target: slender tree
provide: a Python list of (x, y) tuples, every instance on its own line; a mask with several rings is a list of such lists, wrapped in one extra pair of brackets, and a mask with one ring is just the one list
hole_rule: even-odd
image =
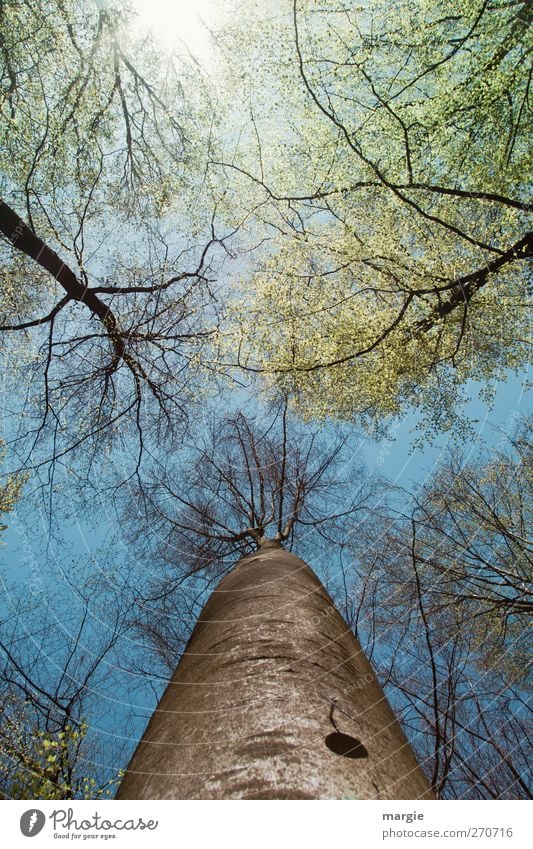
[(531, 496), (529, 478), (531, 443), (528, 418), (519, 421), (515, 433), (503, 434), (496, 447), (474, 458), (456, 450), (443, 457), (436, 472), (414, 493), (390, 487), (346, 544), (342, 567), (331, 590), (376, 668), (376, 673), (403, 724), (439, 798), (531, 798), (531, 749), (527, 729), (532, 717), (529, 701), (530, 668), (526, 637), (532, 609), (530, 524)]
[(472, 627), (475, 623), (491, 632), (485, 638), (487, 657), (513, 642), (526, 628), (533, 612), (533, 562), (531, 536), (531, 418), (526, 416), (518, 421), (514, 433), (504, 435), (498, 446), (476, 458), (467, 459), (459, 450), (449, 451), (436, 471), (416, 493), (396, 493), (396, 497), (383, 501), (389, 508), (380, 512), (381, 534), (379, 548), (371, 545), (371, 528), (376, 532), (376, 526), (370, 518), (367, 527), (366, 539), (370, 555), (383, 575), (387, 574), (400, 585), (406, 581), (418, 593), (415, 587), (417, 573), (426, 588), (428, 603), (436, 611), (461, 605), (471, 615)]
[[(92, 727), (96, 698), (105, 698), (110, 713), (113, 701), (108, 690), (117, 679), (112, 658), (115, 650), (127, 627), (128, 595), (119, 593), (101, 577), (73, 574), (62, 586), (50, 578), (49, 582), (40, 574), (21, 586), (9, 588), (3, 603), (6, 610), (0, 621), (0, 792), (5, 798), (46, 799), (109, 798), (113, 793), (120, 773), (113, 763), (124, 757), (119, 744), (104, 748), (98, 729)], [(106, 626), (98, 628), (94, 620), (102, 616)]]

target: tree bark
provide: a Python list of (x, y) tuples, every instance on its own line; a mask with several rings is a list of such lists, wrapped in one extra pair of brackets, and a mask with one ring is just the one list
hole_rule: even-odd
[(120, 799), (425, 799), (435, 798), (360, 646), (314, 573), (302, 560), (269, 540), (257, 552), (242, 559), (220, 584), (205, 605), (184, 654), (132, 758), (116, 797)]

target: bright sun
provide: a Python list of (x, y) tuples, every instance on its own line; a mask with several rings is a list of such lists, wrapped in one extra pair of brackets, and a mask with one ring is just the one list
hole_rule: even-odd
[(165, 47), (169, 49), (183, 43), (197, 59), (205, 61), (209, 52), (209, 35), (205, 25), (213, 21), (217, 8), (220, 4), (220, 0), (134, 0), (134, 7), (138, 14), (138, 27), (144, 31), (151, 31), (155, 38)]

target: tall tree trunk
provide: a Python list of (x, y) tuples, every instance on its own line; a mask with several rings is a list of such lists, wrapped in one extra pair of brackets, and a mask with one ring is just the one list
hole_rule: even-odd
[(120, 799), (376, 799), (406, 799), (435, 798), (362, 650), (315, 574), (302, 560), (268, 540), (257, 552), (242, 559), (220, 584), (206, 604), (173, 677), (149, 723), (116, 795)]

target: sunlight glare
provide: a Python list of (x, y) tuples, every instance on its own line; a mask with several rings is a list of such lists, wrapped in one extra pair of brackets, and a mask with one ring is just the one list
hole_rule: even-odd
[(215, 12), (216, 0), (158, 0), (134, 0), (134, 8), (138, 15), (137, 24), (138, 28), (145, 32), (151, 32), (164, 48), (170, 50), (181, 45), (185, 45), (198, 61), (204, 64), (210, 51), (210, 43), (209, 34), (206, 28), (212, 22)]

